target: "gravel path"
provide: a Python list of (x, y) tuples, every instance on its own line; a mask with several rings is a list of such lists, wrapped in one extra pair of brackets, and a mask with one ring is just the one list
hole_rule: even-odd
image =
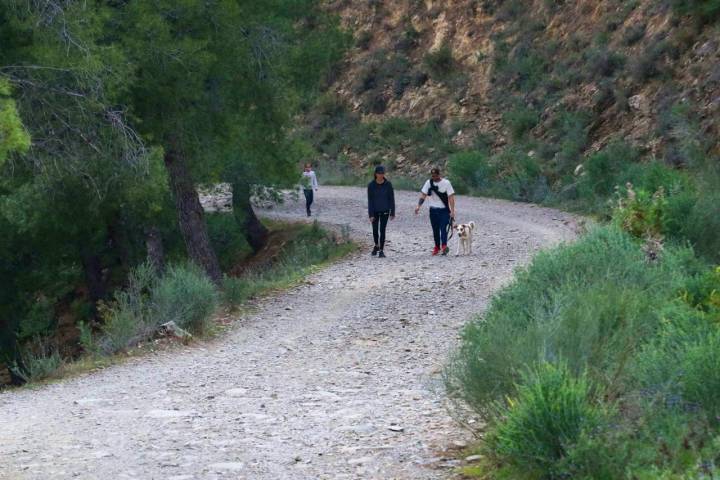
[[(459, 221), (476, 221), (475, 253), (466, 257), (429, 257), (432, 240), (426, 211), (416, 218), (412, 213), (417, 194), (398, 191), (398, 218), (389, 225), (388, 259), (373, 259), (364, 251), (314, 274), (301, 287), (262, 301), (223, 338), (203, 344), (150, 355), (88, 375), (33, 390), (25, 389), (0, 394), (0, 478), (41, 479), (216, 479), (447, 479), (452, 463), (442, 459), (442, 450), (469, 435), (449, 417), (439, 373), (463, 323), (484, 308), (491, 293), (510, 278), (513, 268), (526, 262), (537, 249), (574, 237), (573, 217), (548, 209), (493, 200), (459, 197)], [(328, 224), (349, 225), (352, 236), (365, 245), (370, 245), (370, 229), (365, 213), (365, 192), (357, 188), (327, 188), (317, 194), (316, 218)], [(304, 209), (294, 202), (261, 213), (275, 218), (300, 219)]]

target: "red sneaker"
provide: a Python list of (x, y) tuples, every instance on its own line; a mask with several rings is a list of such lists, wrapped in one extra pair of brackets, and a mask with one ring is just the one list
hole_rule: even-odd
[(449, 247), (446, 245), (442, 245), (441, 249), (443, 257), (444, 256), (446, 256), (450, 251)]
[(435, 256), (440, 252), (440, 248), (437, 246), (435, 246), (432, 252), (432, 255)]

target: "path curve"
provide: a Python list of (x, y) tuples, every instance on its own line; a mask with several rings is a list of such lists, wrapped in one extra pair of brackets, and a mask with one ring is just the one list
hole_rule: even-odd
[[(304, 285), (260, 302), (253, 314), (240, 320), (224, 338), (198, 346), (145, 356), (102, 371), (36, 389), (15, 390), (0, 394), (0, 478), (25, 479), (216, 479), (439, 479), (448, 477), (447, 464), (438, 452), (468, 435), (447, 413), (439, 373), (463, 323), (485, 307), (488, 297), (539, 249), (574, 237), (574, 222), (572, 216), (537, 206), (466, 197), (458, 197), (459, 221), (476, 221), (475, 253), (469, 257), (430, 258), (431, 234), (426, 214), (412, 216), (417, 194), (398, 191), (398, 218), (389, 225), (388, 259), (372, 259), (365, 250), (312, 275)], [(364, 245), (371, 244), (363, 189), (327, 187), (317, 194), (316, 218), (325, 223), (350, 226), (352, 235)], [(302, 219), (303, 206), (292, 202), (261, 214), (283, 219)]]

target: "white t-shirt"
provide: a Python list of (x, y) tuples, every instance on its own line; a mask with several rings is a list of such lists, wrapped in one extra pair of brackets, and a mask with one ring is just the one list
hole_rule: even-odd
[[(428, 204), (430, 208), (446, 208), (444, 203), (434, 191), (430, 196), (430, 179), (428, 179), (422, 187), (421, 192), (426, 195), (429, 195), (428, 200)], [(443, 178), (438, 182), (434, 182), (438, 189), (440, 193), (445, 193), (449, 196), (455, 194), (454, 190), (449, 180)]]

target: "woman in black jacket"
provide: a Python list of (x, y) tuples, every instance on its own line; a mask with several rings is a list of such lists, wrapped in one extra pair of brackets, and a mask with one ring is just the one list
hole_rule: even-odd
[(394, 219), (395, 215), (395, 204), (394, 191), (391, 182), (385, 179), (385, 168), (380, 165), (375, 168), (373, 181), (368, 184), (368, 215), (373, 228), (374, 247), (372, 251), (372, 256), (378, 255), (381, 258), (385, 258), (384, 249), (386, 234), (386, 227), (389, 219)]

